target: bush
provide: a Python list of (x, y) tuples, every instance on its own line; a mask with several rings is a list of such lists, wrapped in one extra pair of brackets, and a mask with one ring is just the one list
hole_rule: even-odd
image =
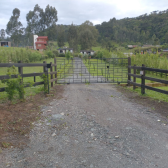
[(65, 57), (65, 54), (64, 53), (60, 53), (59, 56), (60, 57)]
[(54, 58), (54, 55), (52, 51), (50, 50), (46, 50), (45, 53), (48, 57), (49, 58)]
[(72, 55), (69, 51), (67, 52), (66, 52), (65, 56), (68, 61), (72, 56)]

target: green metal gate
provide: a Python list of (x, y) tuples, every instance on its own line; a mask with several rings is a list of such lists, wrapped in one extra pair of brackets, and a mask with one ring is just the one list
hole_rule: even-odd
[(57, 60), (57, 83), (61, 83), (59, 84), (66, 83), (127, 83), (128, 75), (128, 58), (116, 58), (90, 59), (83, 59), (76, 57), (75, 58), (71, 60), (67, 60), (66, 58), (58, 57)]

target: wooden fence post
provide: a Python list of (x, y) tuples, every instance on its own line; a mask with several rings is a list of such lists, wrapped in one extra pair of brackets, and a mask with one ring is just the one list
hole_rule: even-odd
[[(46, 73), (47, 71), (46, 66), (44, 65), (43, 68), (43, 72)], [(46, 64), (46, 61), (43, 61), (43, 64), (45, 64)]]
[[(136, 68), (135, 70), (136, 65), (134, 65), (134, 74), (135, 76), (136, 74)], [(136, 77), (134, 76), (133, 78), (133, 82), (136, 83)], [(135, 84), (134, 86), (133, 84), (133, 90), (137, 89), (136, 88)]]
[[(141, 69), (143, 70), (143, 75), (141, 77), (141, 94), (145, 94), (145, 86), (144, 88), (145, 84), (145, 77), (144, 79), (145, 75), (145, 70)], [(144, 63), (143, 65), (142, 63), (142, 67), (145, 67)]]
[[(46, 76), (47, 68), (46, 70), (47, 66), (44, 65), (43, 67), (43, 71)], [(45, 85), (45, 83), (44, 83), (44, 90), (48, 89), (46, 88), (45, 87), (48, 87), (46, 86)], [(46, 64), (46, 61), (43, 61), (43, 64)]]
[[(129, 56), (128, 59), (128, 81), (132, 81), (131, 80), (131, 75), (130, 77), (129, 73), (131, 73), (131, 68), (129, 66), (131, 66), (131, 58)], [(130, 83), (128, 82), (128, 86), (130, 86)]]
[[(23, 67), (18, 67), (18, 72), (21, 76), (23, 73)], [(18, 61), (18, 63), (22, 63), (22, 61)]]
[[(23, 76), (22, 78), (23, 72), (23, 67), (18, 67), (18, 72), (22, 79), (20, 81), (21, 86), (23, 83)], [(24, 93), (21, 93), (23, 100), (24, 98)], [(22, 61), (18, 61), (18, 63), (22, 63)]]
[[(55, 64), (54, 68), (55, 72), (56, 72), (55, 77), (56, 78), (57, 78), (57, 74), (56, 70), (57, 71), (56, 58), (54, 58), (54, 64)], [(57, 84), (57, 80), (55, 82), (55, 84)]]
[[(50, 62), (51, 66), (50, 68), (50, 72), (53, 72), (52, 62)], [(53, 79), (53, 74), (51, 74), (51, 79)], [(53, 87), (53, 82), (51, 82), (51, 87)]]

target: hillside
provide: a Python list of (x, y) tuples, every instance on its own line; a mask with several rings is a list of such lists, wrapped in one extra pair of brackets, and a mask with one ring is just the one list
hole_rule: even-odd
[(107, 22), (103, 22), (102, 24), (96, 26), (100, 34), (100, 36), (99, 40), (106, 39), (113, 40), (120, 43), (123, 42), (130, 42), (138, 43), (138, 42), (146, 44), (161, 44), (168, 43), (168, 9), (164, 11), (154, 11), (149, 14), (144, 14), (140, 16), (133, 18), (126, 18), (119, 20), (114, 19), (116, 18), (111, 19)]

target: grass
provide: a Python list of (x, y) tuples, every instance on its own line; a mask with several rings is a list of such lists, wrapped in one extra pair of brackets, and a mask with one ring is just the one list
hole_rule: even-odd
[[(156, 100), (161, 101), (168, 102), (168, 95), (157, 92), (151, 90), (145, 89), (145, 94), (142, 96), (146, 96)], [(137, 92), (140, 96), (141, 94), (141, 88), (136, 88), (134, 91), (135, 92)], [(155, 87), (159, 89), (168, 91), (168, 87), (164, 86), (166, 87)], [(132, 89), (132, 87), (128, 87), (129, 90), (133, 91)]]
[[(25, 97), (28, 97), (36, 94), (42, 91), (43, 89), (43, 85), (38, 85), (40, 86), (32, 87), (25, 88)], [(32, 73), (39, 73), (43, 72), (43, 67), (24, 67), (23, 70), (23, 74)], [(65, 60), (65, 65), (66, 63), (65, 67), (66, 66), (70, 63), (71, 63), (71, 59), (68, 64), (68, 60), (63, 59), (63, 58), (58, 57), (57, 59), (57, 63), (58, 65), (61, 64), (62, 66), (60, 67), (62, 68), (58, 68), (59, 71), (57, 75), (59, 76), (62, 70), (63, 71), (64, 69), (64, 65), (62, 65), (62, 63), (64, 63), (64, 60)], [(7, 93), (5, 92), (0, 92), (0, 103), (5, 102), (7, 99)], [(23, 78), (24, 83), (33, 82), (34, 82), (34, 77), (27, 77)], [(7, 69), (5, 66), (4, 68), (0, 68), (0, 75), (6, 75), (7, 71)], [(36, 78), (36, 82), (41, 82), (42, 80), (40, 76), (37, 76)], [(48, 63), (52, 62), (53, 63), (54, 63), (54, 59), (45, 59), (47, 60), (43, 60), (46, 61)], [(5, 87), (7, 86), (0, 81), (0, 88)], [(14, 103), (18, 100), (18, 96), (15, 96), (15, 100), (12, 102)], [(35, 61), (37, 62), (33, 62), (36, 63), (42, 63), (43, 61)], [(53, 70), (54, 72), (54, 69)]]

